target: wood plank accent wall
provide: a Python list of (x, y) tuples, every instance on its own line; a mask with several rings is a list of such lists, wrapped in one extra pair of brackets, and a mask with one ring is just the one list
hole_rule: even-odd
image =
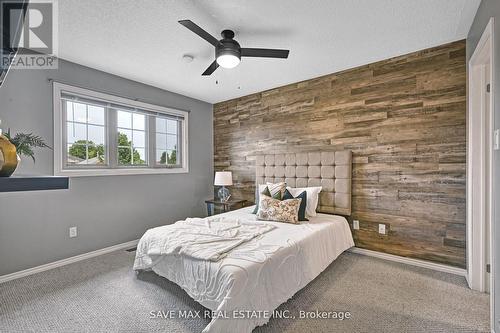
[[(215, 104), (214, 109), (214, 164), (216, 170), (232, 170), (235, 184), (231, 189), (234, 197), (254, 201), (255, 159), (256, 154), (348, 149), (353, 150), (353, 213), (351, 219), (360, 219), (360, 230), (353, 232), (357, 247), (463, 267), (465, 267), (465, 243), (466, 129), (466, 75), (465, 40), (448, 44), (298, 83)], [(379, 223), (385, 223), (389, 233), (385, 236), (377, 233)]]

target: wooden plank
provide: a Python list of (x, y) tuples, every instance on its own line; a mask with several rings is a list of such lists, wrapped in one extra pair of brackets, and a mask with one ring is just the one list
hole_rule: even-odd
[[(254, 202), (255, 156), (259, 154), (348, 149), (353, 151), (353, 217), (360, 220), (361, 230), (353, 232), (356, 245), (363, 248), (458, 266), (465, 267), (466, 83), (465, 41), (458, 41), (352, 69), (219, 103), (214, 106), (214, 165), (216, 170), (232, 170), (234, 176), (233, 197)], [(378, 223), (387, 224), (388, 235), (377, 234)]]

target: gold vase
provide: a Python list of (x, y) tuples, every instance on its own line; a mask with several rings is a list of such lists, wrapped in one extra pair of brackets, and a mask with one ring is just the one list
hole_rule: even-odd
[(0, 134), (0, 177), (7, 177), (11, 176), (16, 169), (18, 164), (18, 160), (16, 151), (16, 147), (4, 136)]

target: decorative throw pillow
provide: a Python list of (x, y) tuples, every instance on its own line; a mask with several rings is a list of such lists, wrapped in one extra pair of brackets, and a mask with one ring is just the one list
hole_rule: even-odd
[(301, 198), (301, 201), (298, 213), (298, 220), (301, 221), (309, 221), (306, 217), (307, 196), (307, 192), (305, 191), (304, 191), (295, 197), (286, 189), (282, 199), (285, 200), (297, 198)]
[(286, 184), (285, 182), (273, 183), (267, 182), (265, 185), (259, 185), (259, 189), (260, 187), (261, 186), (267, 186), (270, 192), (272, 197), (274, 197), (278, 192), (281, 195), (280, 200), (283, 195), (286, 188)]
[(275, 183), (271, 183), (267, 182), (269, 183), (259, 185), (256, 189), (256, 198), (255, 200), (256, 206), (252, 214), (256, 214), (258, 210), (259, 206), (259, 200), (260, 194), (264, 192), (267, 187), (269, 194), (265, 194), (268, 196), (281, 200), (283, 195), (286, 188), (286, 184), (285, 182)]
[(298, 212), (300, 207), (301, 199), (300, 198), (283, 200), (283, 201), (266, 196), (262, 195), (259, 201), (259, 209), (257, 213), (257, 219), (262, 220), (282, 222), (297, 224), (298, 222)]
[(322, 188), (323, 187), (313, 187), (297, 188), (293, 188), (287, 187), (287, 188), (291, 194), (295, 197), (296, 197), (305, 190), (307, 193), (307, 199), (306, 212), (307, 216), (315, 216), (317, 215), (316, 210), (319, 200), (319, 193), (321, 192)]
[(280, 200), (282, 199), (280, 190), (273, 195), (271, 193), (268, 187), (266, 186), (264, 190), (260, 193), (265, 196), (274, 198), (275, 199)]

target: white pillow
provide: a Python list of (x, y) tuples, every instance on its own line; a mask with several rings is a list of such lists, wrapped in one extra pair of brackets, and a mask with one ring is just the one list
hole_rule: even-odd
[(288, 190), (293, 197), (297, 196), (304, 191), (306, 191), (307, 195), (306, 212), (307, 215), (313, 217), (317, 215), (316, 210), (319, 200), (319, 193), (321, 192), (322, 188), (323, 187), (313, 187), (299, 188), (295, 188), (287, 187)]

